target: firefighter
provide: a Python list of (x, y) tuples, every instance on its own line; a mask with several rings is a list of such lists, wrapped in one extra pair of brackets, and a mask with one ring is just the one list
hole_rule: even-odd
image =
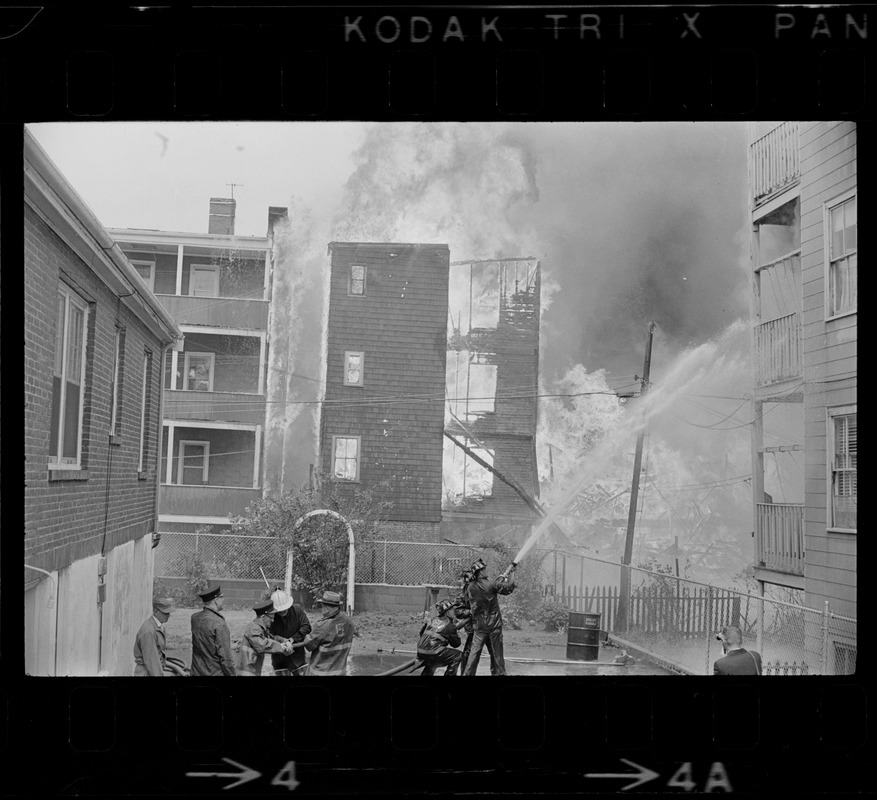
[(472, 573), (467, 570), (460, 575), (461, 591), (454, 599), (454, 606), (455, 616), (459, 622), (466, 622), (462, 625), (458, 624), (457, 629), (462, 630), (466, 637), (463, 647), (460, 665), (460, 674), (464, 676), (471, 649), (474, 633), (471, 618), (471, 608), (466, 593), (468, 585), (472, 578)]
[[(275, 608), (274, 618), (270, 628), (270, 633), (276, 637), (289, 640), (294, 643), (303, 642), (306, 635), (311, 632), (311, 624), (302, 606), (294, 602), (292, 598), (278, 587), (270, 596)], [(272, 665), (276, 674), (297, 676), (302, 675), (306, 666), (306, 658), (303, 648), (297, 648), (287, 655), (275, 653), (271, 655)]]
[(341, 609), (341, 594), (333, 591), (325, 591), (321, 599), (314, 602), (322, 606), (322, 618), (314, 624), (312, 632), (305, 636), (304, 646), (311, 654), (306, 676), (323, 676), (346, 675), (348, 658), (354, 634), (354, 624)]
[(446, 599), (436, 604), (437, 615), (424, 624), (420, 631), (420, 637), (417, 648), (417, 657), (426, 664), (421, 674), (425, 676), (433, 676), (437, 667), (446, 667), (444, 676), (456, 676), (463, 654), (457, 649), (460, 645), (460, 637), (457, 631), (454, 618), (454, 602)]
[(198, 594), (205, 607), (191, 616), (192, 655), (191, 674), (196, 677), (213, 676), (236, 676), (236, 672), (231, 647), (231, 640), (229, 628), (221, 612), (223, 608), (223, 597), (220, 585), (213, 584), (204, 592)]
[(502, 676), (506, 674), (503, 650), (502, 618), (499, 604), (498, 595), (507, 595), (512, 593), (516, 587), (511, 574), (514, 564), (507, 572), (492, 580), (487, 576), (487, 564), (480, 557), (470, 568), (473, 577), (466, 587), (466, 597), (470, 604), (473, 629), (472, 649), (467, 661), (464, 675), (475, 676), (482, 649), (486, 644), (490, 657), (490, 675)]
[(237, 666), (238, 676), (260, 676), (265, 654), (288, 654), (292, 652), (292, 642), (281, 640), (270, 633), (269, 629), (273, 621), (275, 608), (270, 598), (261, 600), (253, 608), (257, 617), (247, 625), (239, 645)]

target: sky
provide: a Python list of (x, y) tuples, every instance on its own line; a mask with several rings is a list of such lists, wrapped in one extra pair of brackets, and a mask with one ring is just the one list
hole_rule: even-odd
[(746, 123), (190, 123), (146, 122), (138, 123), (44, 123), (28, 127), (105, 226), (206, 232), (209, 197), (229, 197), (234, 183), (237, 235), (266, 235), (268, 206), (285, 206), (307, 222), (310, 258), (324, 258), (328, 240), (448, 242), (453, 260), (519, 255), (540, 257), (543, 273), (542, 373), (553, 381), (575, 365), (607, 370), (610, 380), (641, 374), (648, 321), (657, 323), (652, 369), (687, 346), (702, 343), (748, 313), (746, 270)]

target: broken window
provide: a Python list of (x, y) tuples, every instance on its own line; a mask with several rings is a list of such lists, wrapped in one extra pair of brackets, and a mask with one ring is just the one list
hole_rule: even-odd
[(333, 458), (332, 471), (333, 479), (345, 481), (359, 481), (359, 465), (360, 437), (349, 437), (333, 436)]
[(349, 284), (349, 295), (365, 296), (366, 283), (366, 267), (359, 265), (352, 265), (351, 270)]
[[(444, 445), (443, 468), (443, 488), (445, 500), (442, 507), (449, 508), (463, 505), (469, 500), (475, 500), (491, 496), (494, 476), (490, 470), (452, 442), (446, 438)], [(477, 446), (474, 442), (466, 440), (466, 444), (474, 455), (491, 466), (493, 465), (493, 452)]]
[[(487, 413), (495, 413), (495, 400), (497, 385), (497, 365), (486, 363), (487, 358), (485, 354), (457, 351), (448, 354), (446, 370), (446, 396), (448, 400), (449, 411), (463, 421), (471, 421)], [(450, 422), (453, 418), (448, 412), (445, 421)]]
[(345, 351), (343, 385), (348, 386), (363, 386), (363, 376), (364, 356), (364, 352)]

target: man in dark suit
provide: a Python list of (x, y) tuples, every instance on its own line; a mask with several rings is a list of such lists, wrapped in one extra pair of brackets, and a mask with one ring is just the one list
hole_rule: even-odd
[(717, 637), (722, 643), (726, 655), (714, 662), (713, 675), (762, 675), (761, 655), (756, 651), (746, 650), (743, 646), (743, 638), (741, 629), (735, 625), (727, 625)]

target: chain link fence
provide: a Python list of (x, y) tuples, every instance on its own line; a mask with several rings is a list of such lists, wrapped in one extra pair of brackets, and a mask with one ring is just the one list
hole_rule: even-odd
[[(372, 583), (409, 586), (430, 585), (456, 587), (459, 581), (460, 573), (479, 557), (489, 563), (497, 559), (496, 551), (471, 546), (446, 543), (408, 542), (373, 540), (358, 543), (356, 550), (356, 582), (361, 583)], [(503, 565), (500, 570), (494, 569), (495, 574), (508, 565)]]
[(855, 671), (857, 620), (832, 613), (827, 602), (821, 609), (712, 586), (667, 574), (574, 554), (560, 553), (574, 561), (563, 566), (563, 575), (576, 575), (577, 558), (589, 563), (581, 568), (583, 573), (599, 569), (606, 582), (563, 582), (556, 568), (544, 592), (575, 612), (601, 613), (601, 627), (619, 641), (648, 652), (687, 673), (712, 674), (713, 662), (725, 654), (716, 636), (725, 625), (736, 625), (742, 630), (744, 647), (761, 652), (764, 675), (851, 674)]
[(155, 552), (155, 578), (168, 578), (189, 577), (195, 573), (196, 566), (212, 579), (221, 580), (236, 579), (245, 580), (249, 579), (262, 580), (261, 568), (270, 582), (282, 582), (285, 576), (286, 560), (286, 550), (278, 539), (271, 537), (219, 534), (163, 532), (159, 546)]

